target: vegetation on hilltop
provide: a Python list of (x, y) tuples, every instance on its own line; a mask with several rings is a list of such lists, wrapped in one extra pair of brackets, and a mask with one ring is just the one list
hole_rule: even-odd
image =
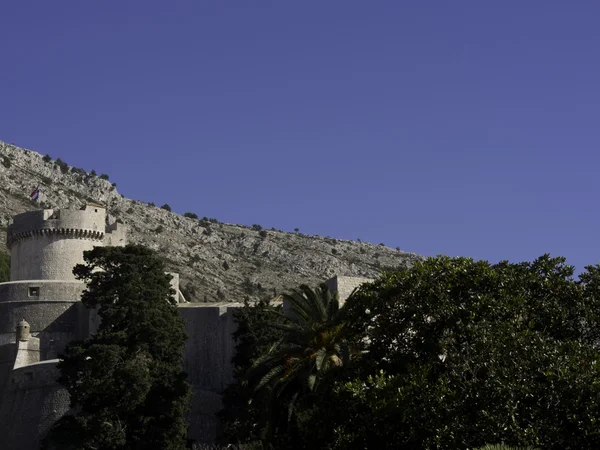
[[(64, 208), (79, 209), (87, 200), (105, 204), (111, 219), (127, 225), (129, 242), (142, 244), (159, 252), (164, 256), (169, 271), (180, 273), (180, 288), (186, 299), (193, 302), (242, 301), (246, 296), (252, 301), (275, 296), (285, 290), (303, 284), (315, 285), (324, 279), (337, 275), (375, 278), (383, 271), (409, 267), (421, 256), (371, 244), (340, 239), (287, 232), (257, 224), (248, 226), (225, 223), (214, 218), (209, 211), (196, 211), (195, 205), (189, 205), (185, 214), (181, 215), (159, 207), (168, 203), (166, 197), (156, 204), (134, 200), (122, 196), (110, 182), (100, 178), (95, 171), (85, 171), (68, 165), (62, 160), (23, 149), (0, 141), (0, 155), (11, 159), (10, 168), (0, 163), (0, 250), (4, 250), (6, 226), (14, 215), (37, 208)], [(39, 184), (41, 192), (39, 201), (31, 203), (30, 194)]]
[[(387, 274), (357, 290), (340, 310), (332, 330), (342, 330), (336, 347), (354, 349), (344, 363), (340, 364), (318, 383), (318, 393), (307, 388), (322, 353), (312, 344), (295, 357), (281, 350), (298, 334), (298, 327), (268, 313), (270, 305), (247, 306), (238, 338), (240, 353), (250, 356), (245, 362), (238, 356), (238, 382), (230, 387), (223, 414), (229, 442), (252, 442), (267, 447), (294, 449), (340, 449), (355, 448), (449, 450), (481, 447), (489, 443), (552, 449), (594, 449), (600, 447), (600, 431), (596, 425), (600, 412), (600, 354), (597, 346), (600, 336), (600, 266), (587, 267), (577, 280), (563, 258), (544, 256), (530, 263), (490, 263), (464, 258), (432, 257), (405, 271)], [(257, 378), (252, 370), (269, 358), (278, 358), (281, 363)], [(271, 342), (256, 341), (256, 346), (249, 346), (256, 331), (274, 329)], [(281, 394), (281, 386), (304, 386), (295, 397)], [(249, 406), (242, 420), (232, 412), (239, 410), (243, 398)], [(313, 364), (304, 364), (301, 378), (293, 368), (314, 355)], [(264, 414), (267, 410), (286, 411), (294, 401), (294, 414)], [(319, 303), (306, 301), (314, 310), (318, 318)], [(329, 320), (322, 318), (319, 324), (331, 327)]]
[(125, 247), (97, 247), (84, 253), (85, 264), (75, 266), (74, 273), (77, 279), (87, 282), (87, 287), (82, 296), (82, 301), (87, 308), (97, 308), (101, 322), (96, 333), (84, 341), (69, 343), (58, 365), (61, 373), (59, 381), (69, 392), (73, 414), (65, 416), (55, 424), (44, 443), (44, 449), (102, 449), (106, 450), (147, 449), (182, 450), (186, 448), (186, 424), (184, 418), (190, 393), (190, 388), (183, 370), (183, 353), (186, 336), (184, 325), (175, 307), (174, 292), (170, 286), (170, 275), (166, 274), (162, 259), (153, 251), (141, 246), (129, 245)]

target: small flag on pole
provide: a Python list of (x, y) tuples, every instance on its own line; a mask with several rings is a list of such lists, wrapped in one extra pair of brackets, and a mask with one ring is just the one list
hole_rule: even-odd
[(40, 190), (39, 186), (36, 187), (36, 188), (30, 195), (31, 200), (35, 201), (36, 200), (39, 198)]

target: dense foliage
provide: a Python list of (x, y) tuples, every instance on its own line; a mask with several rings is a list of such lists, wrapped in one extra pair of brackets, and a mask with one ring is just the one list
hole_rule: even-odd
[[(282, 443), (282, 434), (294, 437), (287, 442), (287, 448), (457, 449), (471, 449), (499, 443), (548, 449), (600, 449), (600, 354), (597, 348), (600, 336), (600, 266), (589, 267), (577, 280), (563, 258), (551, 258), (546, 255), (530, 263), (513, 264), (506, 262), (493, 265), (464, 258), (430, 258), (403, 272), (385, 274), (373, 283), (365, 284), (347, 300), (338, 317), (345, 346), (358, 350), (348, 364), (341, 365), (320, 387), (318, 396), (306, 389), (297, 400), (296, 419), (288, 429), (276, 429), (274, 436), (262, 435), (262, 444)], [(279, 409), (290, 403), (284, 398)], [(259, 380), (245, 380), (251, 385)]]
[(183, 352), (186, 336), (183, 322), (176, 310), (170, 285), (170, 275), (166, 274), (162, 260), (152, 251), (140, 246), (129, 245), (125, 247), (98, 247), (84, 253), (85, 264), (76, 266), (74, 272), (77, 278), (87, 282), (87, 290), (83, 293), (82, 301), (87, 308), (97, 308), (101, 323), (96, 333), (85, 341), (70, 343), (59, 363), (61, 374), (59, 382), (68, 389), (74, 414), (61, 419), (51, 431), (44, 444), (47, 449), (101, 449), (105, 450), (146, 449), (183, 450), (186, 445), (186, 427), (184, 416), (190, 392), (183, 366)]
[(10, 255), (0, 251), (0, 283), (10, 281)]
[(228, 387), (223, 396), (224, 410), (219, 414), (224, 427), (223, 440), (235, 443), (259, 441), (261, 437), (265, 435), (268, 425), (266, 417), (266, 397), (263, 392), (258, 395), (253, 391), (258, 379), (248, 380), (246, 375), (251, 366), (263, 355), (268, 353), (273, 344), (281, 339), (283, 331), (270, 326), (281, 311), (281, 306), (275, 306), (266, 300), (250, 304), (247, 300), (245, 306), (235, 311), (234, 316), (238, 326), (234, 336), (236, 343), (236, 352), (233, 360), (234, 368), (234, 374), (238, 382)]

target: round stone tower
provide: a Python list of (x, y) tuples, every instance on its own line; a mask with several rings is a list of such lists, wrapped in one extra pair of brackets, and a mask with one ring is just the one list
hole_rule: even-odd
[(42, 359), (52, 359), (70, 340), (85, 338), (89, 333), (88, 311), (80, 303), (81, 294), (85, 288), (85, 284), (75, 278), (72, 272), (75, 265), (83, 263), (83, 252), (97, 246), (111, 245), (116, 246), (125, 245), (127, 228), (117, 223), (106, 224), (106, 209), (102, 205), (90, 203), (79, 210), (59, 210), (50, 209), (27, 212), (14, 217), (7, 234), (7, 245), (11, 253), (11, 281), (0, 284), (0, 346), (15, 341), (14, 325), (24, 317), (30, 324), (31, 336), (40, 338)]
[(101, 205), (89, 204), (82, 210), (40, 210), (28, 212), (15, 216), (8, 230), (7, 245), (11, 252), (11, 281), (28, 280), (75, 280), (72, 271), (75, 265), (83, 262), (83, 252), (91, 249), (95, 246), (103, 246), (106, 228), (106, 210)]

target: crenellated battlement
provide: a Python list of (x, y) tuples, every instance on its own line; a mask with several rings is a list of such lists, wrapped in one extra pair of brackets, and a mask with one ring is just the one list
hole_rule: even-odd
[(41, 236), (60, 235), (61, 238), (84, 239), (89, 239), (98, 241), (102, 241), (105, 236), (104, 232), (70, 228), (41, 228), (43, 229), (32, 230), (14, 234), (10, 234), (7, 239), (7, 247), (10, 249), (14, 243), (32, 237)]
[(26, 280), (74, 280), (72, 270), (75, 265), (83, 262), (83, 252), (97, 246), (111, 245), (118, 246), (126, 244), (126, 228), (117, 223), (108, 223), (105, 206), (99, 204), (89, 203), (79, 210), (69, 210), (49, 209), (26, 212), (15, 216), (8, 228), (7, 237), (7, 245), (11, 252), (11, 281)]

